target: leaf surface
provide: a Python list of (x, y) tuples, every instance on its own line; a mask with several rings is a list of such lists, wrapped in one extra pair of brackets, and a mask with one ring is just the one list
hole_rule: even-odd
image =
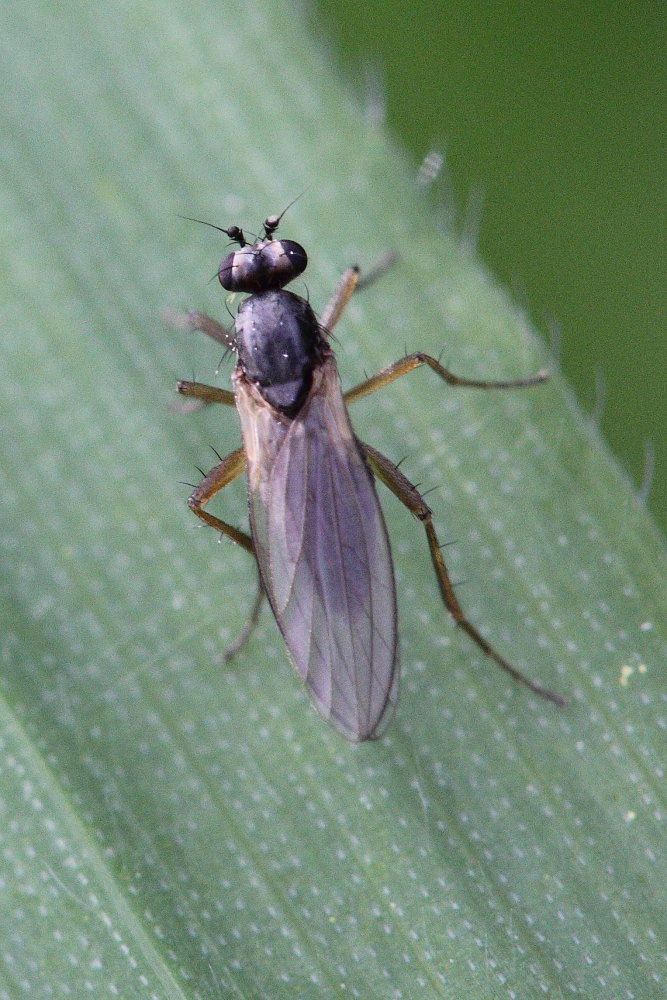
[[(293, 4), (121, 2), (105, 9), (84, 0), (59, 7), (38, 0), (0, 12), (3, 74), (0, 298), (3, 322), (2, 445), (0, 788), (2, 996), (283, 997), (662, 997), (665, 993), (665, 553), (663, 541), (557, 375), (546, 387), (503, 395), (450, 389), (421, 370), (353, 406), (355, 430), (428, 489), (450, 568), (469, 616), (521, 670), (571, 697), (562, 711), (511, 685), (450, 623), (440, 604), (421, 527), (384, 494), (399, 589), (403, 685), (395, 722), (379, 744), (348, 747), (311, 709), (268, 614), (243, 654), (223, 668), (215, 659), (241, 627), (252, 599), (255, 573), (245, 554), (194, 524), (184, 504), (193, 470), (238, 446), (236, 414), (221, 407), (185, 417), (168, 408), (176, 377), (215, 380), (216, 347), (163, 326), (160, 308), (201, 308), (225, 320), (225, 299), (210, 278), (225, 250), (219, 235), (177, 218), (184, 214), (251, 229), (308, 187), (281, 225), (308, 250), (307, 295), (320, 311), (345, 264), (369, 266), (388, 248), (400, 255), (392, 272), (353, 301), (337, 330), (339, 364), (347, 387), (408, 350), (426, 350), (469, 377), (509, 378), (532, 373), (550, 362), (526, 318), (449, 232), (413, 183), (413, 172), (380, 127), (367, 123)], [(218, 500), (226, 520), (246, 524), (242, 485)]]

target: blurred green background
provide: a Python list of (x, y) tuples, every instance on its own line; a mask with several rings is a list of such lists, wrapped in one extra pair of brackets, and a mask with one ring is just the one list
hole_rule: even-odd
[(654, 445), (655, 471), (647, 505), (667, 529), (667, 390), (665, 345), (667, 233), (665, 40), (667, 36), (667, 6), (663, 3), (489, 3), (484, 0), (430, 0), (409, 4), (379, 0), (321, 0), (319, 10), (350, 77), (364, 94), (363, 69), (373, 59), (383, 76), (388, 124), (418, 162), (430, 148), (445, 149), (449, 179), (462, 218), (472, 188), (484, 191), (478, 249), (493, 273), (512, 289), (545, 334), (555, 325), (562, 335), (561, 361), (583, 407), (596, 419), (596, 380), (599, 373), (605, 389), (601, 420), (604, 435), (638, 487), (643, 477), (646, 441)]

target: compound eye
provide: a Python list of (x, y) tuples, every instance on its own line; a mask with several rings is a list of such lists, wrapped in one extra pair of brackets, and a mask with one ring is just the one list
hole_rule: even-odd
[(223, 288), (229, 290), (233, 290), (230, 282), (233, 281), (233, 263), (235, 254), (231, 253), (224, 258), (219, 267), (218, 272), (218, 278)]
[(307, 266), (308, 260), (306, 252), (302, 246), (294, 241), (286, 240), (282, 240), (278, 242), (279, 254), (275, 262), (275, 270), (281, 284), (286, 284), (304, 272)]
[(256, 269), (256, 255), (247, 253), (243, 248), (232, 252), (223, 259), (218, 270), (218, 278), (223, 288), (229, 291), (245, 291), (250, 290), (254, 287), (253, 274)]

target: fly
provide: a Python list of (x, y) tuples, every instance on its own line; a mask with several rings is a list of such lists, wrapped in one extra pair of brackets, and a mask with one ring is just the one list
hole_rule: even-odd
[[(199, 401), (237, 407), (243, 445), (220, 462), (203, 479), (188, 499), (189, 508), (204, 522), (235, 541), (255, 557), (261, 584), (250, 621), (233, 650), (246, 640), (258, 616), (263, 594), (267, 597), (293, 663), (319, 713), (346, 739), (357, 742), (381, 737), (392, 718), (398, 689), (396, 590), (389, 541), (374, 482), (377, 476), (423, 524), (442, 601), (453, 619), (491, 660), (535, 693), (559, 705), (566, 700), (523, 675), (489, 644), (463, 613), (448, 574), (429, 508), (417, 489), (391, 461), (355, 436), (346, 406), (425, 364), (451, 387), (512, 389), (543, 383), (547, 374), (509, 381), (480, 381), (458, 377), (429, 355), (419, 352), (407, 355), (343, 394), (329, 337), (359, 282), (359, 268), (347, 268), (319, 321), (307, 300), (283, 287), (305, 271), (308, 257), (301, 244), (275, 237), (282, 215), (265, 219), (262, 236), (249, 242), (238, 225), (221, 229), (237, 247), (222, 260), (217, 277), (226, 291), (250, 293), (239, 307), (231, 330), (196, 310), (175, 318), (178, 325), (191, 330), (200, 330), (237, 355), (232, 380), (233, 392), (195, 382), (178, 381), (178, 393)], [(245, 470), (247, 477), (250, 535), (205, 510), (209, 501)]]

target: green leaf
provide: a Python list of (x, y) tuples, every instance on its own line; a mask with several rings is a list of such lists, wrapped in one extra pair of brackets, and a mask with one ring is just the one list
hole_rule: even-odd
[[(2, 875), (0, 996), (245, 997), (661, 997), (665, 995), (664, 692), (665, 550), (601, 441), (556, 376), (546, 387), (502, 395), (450, 389), (418, 371), (353, 408), (357, 431), (427, 488), (452, 573), (469, 616), (518, 667), (572, 699), (562, 711), (516, 687), (457, 632), (440, 605), (421, 530), (390, 496), (385, 500), (400, 592), (403, 686), (397, 718), (384, 741), (349, 747), (312, 712), (268, 614), (238, 660), (222, 668), (215, 659), (242, 625), (252, 598), (255, 572), (245, 554), (192, 522), (181, 483), (239, 443), (236, 417), (220, 408), (186, 417), (168, 408), (176, 377), (212, 380), (220, 355), (211, 343), (163, 327), (159, 309), (195, 307), (226, 317), (224, 298), (210, 278), (224, 249), (219, 235), (178, 218), (183, 214), (252, 228), (307, 189), (282, 224), (309, 252), (308, 295), (320, 311), (342, 268), (352, 260), (368, 266), (389, 248), (401, 256), (392, 273), (353, 301), (337, 331), (337, 352), (346, 386), (409, 350), (441, 351), (452, 370), (475, 377), (508, 378), (533, 372), (549, 362), (529, 323), (461, 245), (415, 186), (414, 173), (380, 128), (366, 122), (295, 6), (165, 2), (54, 5), (41, 1), (2, 9), (2, 203), (3, 433), (1, 815)], [(215, 501), (233, 523), (244, 524), (243, 487)]]

